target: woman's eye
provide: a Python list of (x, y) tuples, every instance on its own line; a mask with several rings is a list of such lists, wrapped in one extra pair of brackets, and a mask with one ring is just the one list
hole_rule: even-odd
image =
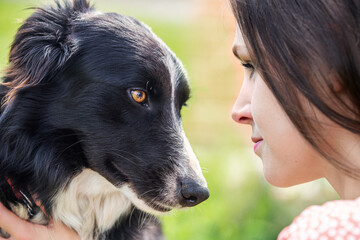
[(242, 65), (245, 69), (250, 71), (251, 72), (250, 74), (250, 78), (252, 78), (255, 72), (255, 68), (253, 64), (249, 62), (244, 63), (244, 62), (241, 63)]
[(142, 90), (130, 90), (131, 97), (132, 97), (134, 101), (141, 104), (141, 103), (145, 103), (145, 102), (147, 98), (146, 92)]
[(255, 69), (253, 65), (252, 64), (248, 62), (249, 63), (242, 63), (242, 66), (249, 69), (254, 70)]

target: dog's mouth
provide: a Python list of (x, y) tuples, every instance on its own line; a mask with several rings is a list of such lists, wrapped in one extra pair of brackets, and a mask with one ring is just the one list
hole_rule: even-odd
[(123, 192), (132, 203), (134, 205), (138, 208), (146, 212), (157, 215), (160, 214), (160, 215), (169, 212), (174, 208), (169, 206), (168, 206), (154, 199), (153, 200), (149, 200), (141, 199), (133, 188), (132, 183), (129, 177), (125, 175), (121, 168), (122, 167), (119, 167), (117, 163), (112, 161), (111, 164), (112, 168), (115, 173), (116, 170), (116, 176), (120, 179), (122, 183), (120, 186), (121, 191)]
[(169, 212), (173, 209), (171, 208), (158, 203), (154, 203), (150, 205), (148, 205), (152, 208), (157, 211), (162, 212), (164, 213)]
[(121, 186), (119, 190), (129, 199), (134, 206), (143, 211), (154, 215), (159, 215), (164, 214), (171, 211), (174, 208), (165, 205), (156, 201), (152, 201), (144, 200), (140, 198), (139, 197), (131, 187), (129, 184), (125, 184)]

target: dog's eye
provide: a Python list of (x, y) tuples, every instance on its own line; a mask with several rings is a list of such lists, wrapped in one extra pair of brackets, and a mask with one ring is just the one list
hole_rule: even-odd
[(131, 90), (130, 92), (131, 96), (135, 102), (140, 103), (144, 103), (146, 100), (147, 96), (145, 91), (139, 90)]

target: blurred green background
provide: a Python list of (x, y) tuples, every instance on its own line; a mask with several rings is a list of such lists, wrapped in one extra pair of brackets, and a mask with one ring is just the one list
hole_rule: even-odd
[[(185, 131), (201, 164), (210, 189), (211, 195), (207, 201), (191, 209), (173, 212), (167, 216), (161, 217), (167, 239), (172, 240), (188, 239), (197, 240), (242, 239), (275, 239), (283, 227), (291, 223), (292, 219), (307, 206), (313, 204), (320, 204), (329, 199), (336, 198), (336, 195), (323, 180), (286, 189), (281, 189), (270, 186), (263, 178), (261, 160), (254, 156), (250, 139), (250, 127), (236, 125), (231, 119), (231, 108), (241, 85), (242, 74), (240, 65), (232, 55), (231, 46), (235, 28), (234, 20), (227, 2), (218, 0), (92, 0), (96, 7), (103, 12), (116, 12), (133, 16), (148, 24), (158, 36), (164, 40), (183, 62), (191, 81), (192, 95), (189, 105), (182, 113)], [(52, 1), (20, 0), (0, 0), (0, 70), (4, 71), (11, 42), (22, 20), (32, 13), (28, 8)]]

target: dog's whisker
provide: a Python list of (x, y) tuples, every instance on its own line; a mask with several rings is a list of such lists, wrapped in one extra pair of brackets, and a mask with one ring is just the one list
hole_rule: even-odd
[(202, 172), (208, 173), (209, 171), (209, 169), (204, 167), (201, 167)]
[[(141, 162), (144, 160), (142, 159), (134, 154), (133, 154), (129, 152), (124, 150), (117, 149), (114, 151), (118, 154), (119, 154), (123, 153), (128, 154), (132, 157), (140, 162)], [(119, 153), (120, 152), (122, 153)]]
[[(126, 160), (131, 163), (137, 166), (142, 166), (141, 161), (136, 162), (128, 157), (125, 156), (120, 153), (116, 152), (118, 151), (113, 151), (112, 154), (114, 154), (114, 155), (119, 157), (125, 160)], [(140, 159), (139, 157), (138, 160)], [(138, 163), (139, 162), (141, 163)]]
[(55, 157), (56, 159), (60, 158), (62, 154), (66, 152), (67, 150), (80, 143), (85, 142), (82, 140), (80, 140), (76, 142), (63, 149), (64, 150), (60, 153), (59, 153), (57, 157)]
[(114, 155), (121, 158), (122, 160), (126, 160), (127, 162), (132, 164), (136, 166), (142, 166), (142, 165), (135, 162), (131, 159), (124, 156), (118, 153), (115, 153), (113, 152)]
[(129, 216), (129, 227), (131, 227), (131, 223), (132, 217), (136, 208), (135, 206), (132, 206), (132, 209)]

